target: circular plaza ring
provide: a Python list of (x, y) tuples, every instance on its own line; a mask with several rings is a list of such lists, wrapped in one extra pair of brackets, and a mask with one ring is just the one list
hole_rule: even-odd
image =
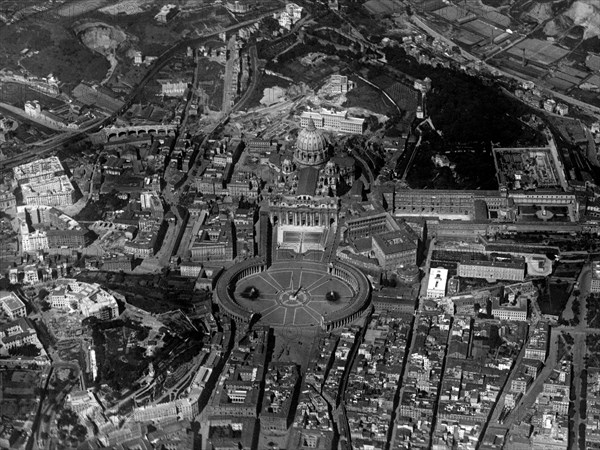
[[(224, 313), (238, 322), (246, 323), (251, 322), (278, 328), (299, 327), (320, 327), (328, 331), (348, 324), (357, 318), (369, 306), (371, 291), (370, 283), (362, 272), (351, 266), (339, 261), (329, 264), (298, 260), (276, 263), (269, 267), (261, 259), (245, 260), (233, 266), (224, 273), (217, 283), (214, 299)], [(252, 297), (245, 294), (252, 291)]]

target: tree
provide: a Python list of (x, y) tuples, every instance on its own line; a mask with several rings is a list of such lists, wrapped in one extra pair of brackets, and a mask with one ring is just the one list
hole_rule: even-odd
[(381, 127), (381, 125), (377, 117), (373, 115), (370, 115), (365, 121), (369, 130), (374, 131), (375, 131)]
[(87, 435), (87, 430), (84, 425), (78, 424), (73, 428), (71, 434), (76, 440), (80, 441), (84, 441)]
[(279, 32), (279, 31), (281, 27), (278, 21), (272, 17), (267, 17), (263, 19), (262, 23), (262, 27), (267, 33), (272, 35), (274, 31), (275, 32)]
[(74, 411), (70, 409), (65, 409), (58, 419), (57, 424), (58, 428), (64, 428), (68, 426), (74, 427), (78, 422), (78, 418)]

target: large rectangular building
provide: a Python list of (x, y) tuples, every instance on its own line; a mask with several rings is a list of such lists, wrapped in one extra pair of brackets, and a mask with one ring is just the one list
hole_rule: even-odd
[(373, 251), (381, 267), (385, 270), (392, 270), (404, 266), (415, 265), (417, 261), (418, 239), (414, 233), (405, 232), (405, 230), (398, 230), (374, 235), (372, 238), (372, 243)]
[(430, 216), (469, 219), (475, 219), (475, 195), (473, 191), (426, 190), (398, 190), (395, 192), (394, 205), (394, 212), (396, 216)]
[(382, 213), (361, 215), (359, 216), (346, 219), (345, 224), (344, 238), (351, 240), (362, 237), (394, 230), (399, 228), (394, 219), (389, 213), (384, 212)]
[(303, 128), (307, 127), (310, 119), (312, 119), (317, 129), (326, 129), (338, 132), (358, 134), (362, 134), (364, 130), (364, 123), (365, 119), (359, 118), (349, 117), (346, 110), (338, 112), (321, 108), (321, 112), (307, 111), (303, 112), (300, 118), (300, 123)]
[(66, 175), (62, 175), (51, 179), (20, 184), (23, 196), (23, 200), (26, 205), (41, 206), (69, 206), (76, 202), (76, 191)]
[(521, 260), (519, 261), (466, 261), (458, 263), (458, 276), (468, 278), (479, 278), (489, 280), (498, 280), (523, 281), (525, 276), (525, 262)]
[(64, 169), (58, 157), (53, 156), (48, 158), (38, 160), (18, 166), (13, 169), (14, 178), (19, 184), (24, 183), (29, 183), (39, 181), (50, 180), (65, 174)]

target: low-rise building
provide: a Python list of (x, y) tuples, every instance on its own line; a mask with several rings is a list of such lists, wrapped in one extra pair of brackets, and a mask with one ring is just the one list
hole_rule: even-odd
[(182, 97), (188, 89), (188, 82), (179, 80), (178, 81), (159, 79), (158, 82), (161, 86), (161, 95), (169, 97)]

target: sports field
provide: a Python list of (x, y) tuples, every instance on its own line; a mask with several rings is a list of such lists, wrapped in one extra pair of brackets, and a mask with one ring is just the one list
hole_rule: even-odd
[[(343, 281), (328, 274), (325, 265), (308, 262), (301, 262), (292, 264), (286, 263), (274, 264), (269, 270), (246, 277), (237, 284), (234, 296), (237, 303), (247, 309), (261, 314), (260, 323), (276, 326), (318, 326), (336, 311), (346, 308), (353, 302), (353, 292)], [(259, 291), (257, 297), (253, 299), (243, 296), (251, 287)], [(326, 294), (331, 291), (336, 294), (337, 299), (333, 301), (326, 300)]]

